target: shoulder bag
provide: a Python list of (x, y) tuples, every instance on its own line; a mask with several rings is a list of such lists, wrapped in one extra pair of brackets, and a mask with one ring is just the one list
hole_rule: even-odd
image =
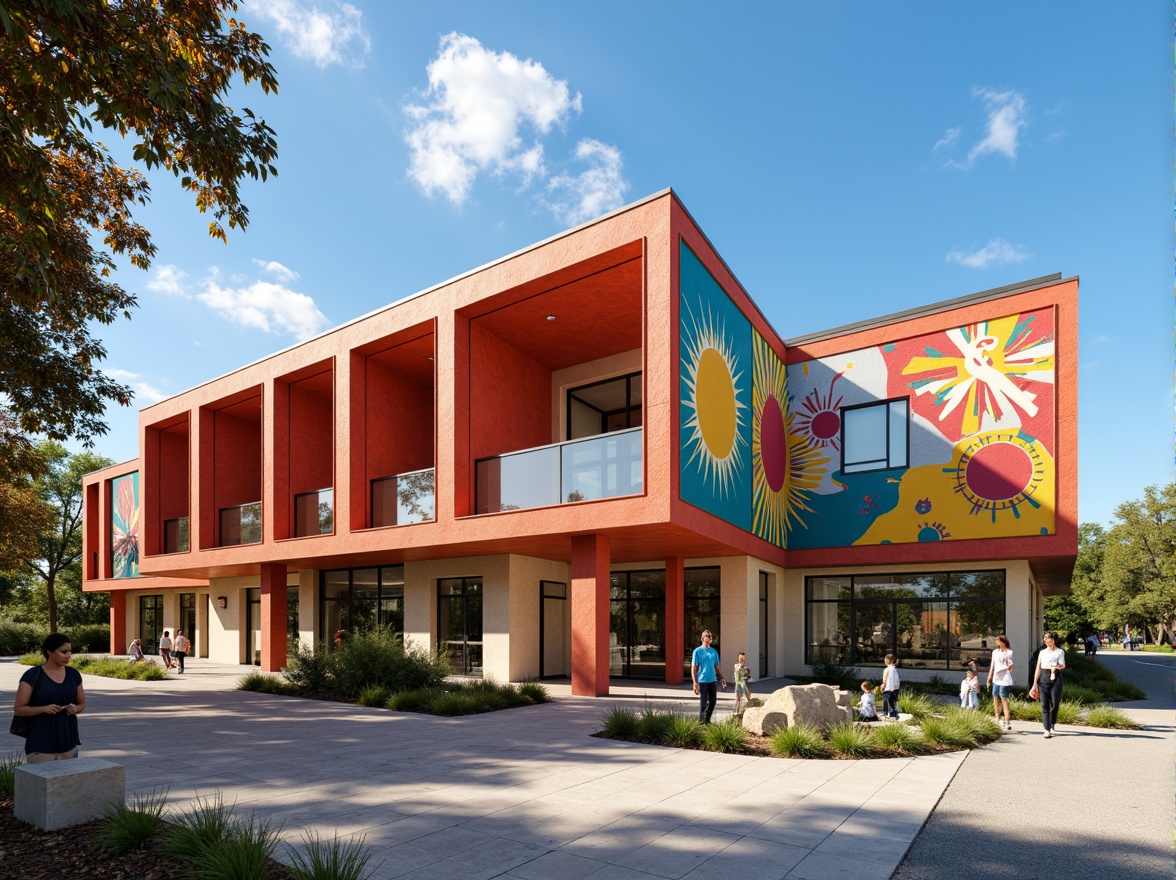
[[(31, 729), (33, 717), (29, 716), (18, 716), (14, 714), (10, 726), (10, 733), (26, 739)], [(42, 668), (38, 665), (37, 670), (32, 686), (34, 693), (41, 674)]]

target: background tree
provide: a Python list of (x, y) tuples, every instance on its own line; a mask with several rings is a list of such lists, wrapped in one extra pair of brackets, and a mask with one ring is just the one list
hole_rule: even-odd
[(249, 213), (240, 196), (240, 181), (275, 174), (276, 142), (273, 131), (247, 108), (238, 113), (223, 102), (236, 78), (272, 93), (278, 86), (265, 41), (230, 16), (238, 9), (235, 0), (0, 0), (0, 317), (5, 343), (0, 352), (0, 477), (38, 474), (32, 454), (34, 435), (60, 440), (76, 437), (88, 445), (107, 429), (102, 415), (108, 402), (129, 405), (131, 390), (99, 372), (106, 351), (92, 329), (130, 315), (136, 299), (109, 279), (116, 254), (145, 270), (156, 252), (148, 231), (132, 218), (132, 208), (148, 200), (149, 186), (139, 170), (121, 168), (105, 145), (93, 137), (96, 130), (131, 140), (133, 160), (146, 169), (169, 169), (193, 195), (199, 212), (212, 211), (209, 234), (225, 241), (226, 227), (246, 227)]
[(82, 542), (82, 477), (87, 473), (114, 464), (112, 460), (87, 452), (71, 455), (57, 441), (42, 441), (38, 447), (48, 464), (46, 473), (37, 479), (35, 486), (41, 501), (52, 513), (51, 527), (36, 533), (39, 550), (35, 558), (24, 561), (25, 572), (43, 587), (50, 633), (58, 630), (58, 610), (57, 587), (63, 581), (80, 593)]
[(1114, 511), (1118, 522), (1109, 530), (1102, 566), (1105, 606), (1118, 615), (1117, 624), (1127, 623), (1145, 628), (1150, 641), (1161, 642), (1176, 618), (1176, 482), (1161, 488), (1147, 486), (1143, 500), (1124, 502)]
[(1100, 613), (1104, 592), (1102, 584), (1102, 562), (1106, 544), (1106, 532), (1102, 525), (1095, 523), (1081, 523), (1079, 527), (1079, 548), (1071, 583), (1070, 596), (1052, 597), (1045, 600), (1045, 624), (1048, 629), (1081, 636), (1095, 630), (1114, 630), (1116, 623), (1115, 619), (1108, 620)]

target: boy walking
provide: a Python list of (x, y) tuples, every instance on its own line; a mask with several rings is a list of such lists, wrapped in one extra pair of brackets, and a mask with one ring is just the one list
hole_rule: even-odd
[(895, 664), (896, 659), (894, 654), (889, 653), (884, 658), (885, 666), (882, 683), (883, 701), (883, 714), (894, 719), (898, 719), (898, 699), (901, 682), (899, 672)]

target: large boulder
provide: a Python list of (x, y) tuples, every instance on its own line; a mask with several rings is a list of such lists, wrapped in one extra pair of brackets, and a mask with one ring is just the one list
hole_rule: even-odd
[(779, 729), (800, 724), (810, 725), (822, 731), (852, 718), (851, 694), (828, 685), (816, 683), (805, 685), (790, 685), (773, 692), (764, 702), (762, 707), (748, 708), (743, 714), (742, 724), (745, 729), (757, 735), (769, 735)]

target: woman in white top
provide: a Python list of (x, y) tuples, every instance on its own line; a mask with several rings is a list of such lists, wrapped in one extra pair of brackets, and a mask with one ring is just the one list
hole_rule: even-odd
[(1065, 652), (1056, 645), (1056, 634), (1050, 630), (1044, 634), (1043, 639), (1045, 647), (1039, 652), (1035, 672), (1033, 689), (1029, 696), (1039, 696), (1042, 710), (1042, 718), (1045, 738), (1051, 738), (1057, 722), (1058, 709), (1062, 698), (1063, 682), (1062, 672), (1065, 668)]
[[(985, 686), (991, 686), (995, 720), (1003, 731), (1011, 731), (1011, 714), (1008, 699), (1010, 690), (1014, 683), (1012, 671), (1015, 667), (1010, 643), (1006, 635), (997, 636), (998, 649), (993, 650)], [(1003, 726), (1001, 720), (1001, 712), (1002, 702), (1004, 717)]]

